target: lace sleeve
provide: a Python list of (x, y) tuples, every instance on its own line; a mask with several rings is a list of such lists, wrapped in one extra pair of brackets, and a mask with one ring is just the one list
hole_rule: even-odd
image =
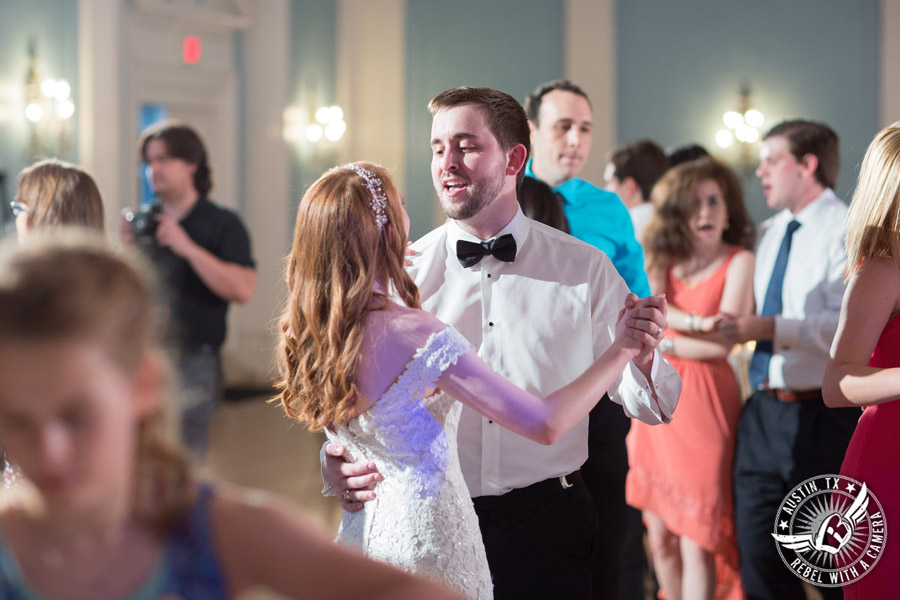
[(429, 388), (433, 388), (443, 372), (468, 351), (470, 345), (462, 335), (449, 327), (432, 334), (413, 356), (397, 381), (368, 412), (358, 417), (351, 427), (354, 432), (370, 432), (374, 439), (363, 451), (363, 455), (374, 447), (383, 460), (387, 457), (399, 467), (413, 469), (415, 473), (410, 492), (423, 497), (428, 495), (443, 481), (451, 446), (443, 428), (447, 412), (456, 402), (447, 396), (446, 402), (433, 403), (424, 401)]
[(433, 384), (449, 366), (456, 363), (459, 357), (466, 353), (472, 345), (457, 331), (449, 326), (444, 329), (431, 335), (423, 348), (419, 349), (414, 357), (414, 361), (424, 361), (429, 378), (429, 383)]
[[(456, 363), (459, 358), (468, 351), (471, 345), (461, 334), (450, 326), (430, 335), (423, 346), (419, 348), (410, 360), (404, 372), (399, 378), (396, 384), (386, 393), (386, 397), (395, 398), (419, 398), (428, 388), (433, 387), (442, 374), (447, 368)], [(381, 411), (386, 403), (376, 403), (375, 411)]]
[[(442, 422), (437, 421), (426, 403), (422, 401), (429, 389), (433, 387), (443, 372), (469, 350), (469, 342), (454, 329), (449, 327), (431, 334), (406, 365), (406, 368), (397, 380), (367, 412), (359, 416), (351, 427), (353, 431), (369, 430), (373, 432), (383, 454), (395, 455), (395, 460), (401, 463), (418, 463), (419, 452), (408, 452), (409, 442), (442, 438)], [(410, 431), (416, 431), (415, 436), (411, 436)]]

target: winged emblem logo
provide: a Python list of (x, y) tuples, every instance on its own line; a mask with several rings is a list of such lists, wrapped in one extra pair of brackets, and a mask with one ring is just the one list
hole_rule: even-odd
[(839, 587), (857, 580), (875, 568), (884, 551), (888, 531), (882, 506), (867, 484), (842, 474), (827, 474), (807, 479), (790, 490), (777, 510), (772, 536), (775, 541), (774, 546), (784, 564), (797, 576), (807, 582), (820, 587)]
[(868, 491), (866, 485), (862, 484), (858, 494), (851, 504), (843, 513), (836, 511), (826, 516), (816, 531), (803, 534), (791, 535), (771, 534), (785, 548), (801, 553), (811, 550), (815, 550), (835, 555), (849, 542), (856, 527), (866, 516), (866, 510), (868, 506)]

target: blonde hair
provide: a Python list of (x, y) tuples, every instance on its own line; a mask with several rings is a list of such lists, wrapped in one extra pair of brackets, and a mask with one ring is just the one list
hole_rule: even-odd
[(900, 267), (900, 120), (879, 132), (869, 146), (862, 163), (857, 186), (850, 206), (846, 239), (846, 247), (848, 255), (848, 276), (853, 273), (866, 258), (877, 256), (892, 256)]
[[(384, 209), (388, 222), (383, 229), (378, 226), (372, 206), (372, 196), (364, 178), (349, 168), (339, 167), (326, 172), (307, 190), (298, 207), (291, 254), (288, 258), (285, 275), (289, 297), (280, 322), (280, 340), (277, 359), (280, 378), (276, 385), (280, 392), (277, 397), (286, 413), (316, 431), (334, 423), (347, 423), (355, 414), (358, 392), (355, 382), (365, 325), (370, 311), (384, 308), (390, 300), (385, 295), (393, 290), (401, 301), (412, 308), (420, 305), (418, 290), (405, 269), (407, 239), (400, 212), (398, 193), (386, 170), (372, 163), (358, 162), (358, 166), (378, 177), (389, 200)], [(374, 290), (376, 282), (385, 286), (385, 292)]]
[[(38, 232), (17, 244), (7, 242), (0, 256), (0, 344), (14, 344), (22, 340), (54, 341), (64, 339), (88, 339), (100, 344), (114, 363), (127, 373), (134, 373), (145, 358), (153, 357), (162, 365), (164, 374), (169, 374), (158, 340), (160, 313), (153, 298), (157, 297), (149, 269), (135, 252), (113, 253), (104, 239), (95, 233), (64, 228), (50, 234)], [(163, 384), (154, 410), (139, 423), (133, 512), (141, 521), (165, 531), (189, 507), (193, 499), (193, 487), (189, 464), (174, 435), (174, 425), (166, 402), (171, 396), (171, 387)]]
[(89, 174), (74, 165), (55, 159), (48, 159), (36, 163), (23, 170), (19, 175), (16, 201), (28, 207), (26, 224), (32, 230), (43, 227), (53, 227), (65, 225), (82, 226), (102, 232), (104, 228), (104, 214), (102, 200), (96, 184)]

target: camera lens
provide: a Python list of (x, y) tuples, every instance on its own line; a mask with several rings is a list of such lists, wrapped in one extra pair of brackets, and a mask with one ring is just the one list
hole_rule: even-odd
[(150, 203), (148, 204), (143, 204), (134, 212), (131, 222), (132, 231), (137, 238), (154, 238), (158, 223), (155, 216), (161, 213), (161, 206), (157, 203)]

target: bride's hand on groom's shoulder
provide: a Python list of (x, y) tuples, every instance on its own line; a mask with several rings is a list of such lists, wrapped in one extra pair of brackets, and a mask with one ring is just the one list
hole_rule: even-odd
[(322, 470), (324, 479), (336, 492), (341, 501), (342, 507), (349, 512), (354, 512), (362, 509), (365, 502), (375, 499), (374, 487), (383, 477), (378, 471), (375, 463), (368, 461), (349, 462), (345, 454), (345, 447), (335, 444), (328, 444), (325, 449), (325, 457)]

